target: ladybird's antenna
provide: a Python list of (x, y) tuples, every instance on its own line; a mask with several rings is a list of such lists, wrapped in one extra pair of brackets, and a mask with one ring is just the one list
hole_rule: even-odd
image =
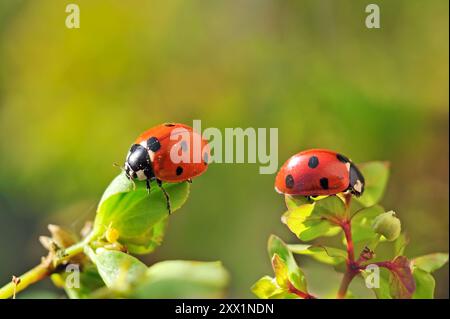
[(114, 161), (113, 166), (118, 168), (122, 170), (124, 172), (125, 172), (125, 168), (122, 166), (121, 166), (115, 162)]
[(125, 166), (121, 166), (115, 162), (113, 164), (114, 167), (118, 167), (123, 172), (124, 172), (128, 179), (132, 182), (133, 186), (133, 190), (136, 190), (136, 184), (132, 177), (128, 175), (124, 167)]

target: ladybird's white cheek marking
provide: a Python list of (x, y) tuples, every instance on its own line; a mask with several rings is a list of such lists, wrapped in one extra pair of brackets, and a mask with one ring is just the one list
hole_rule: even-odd
[(354, 186), (353, 187), (356, 191), (360, 193), (362, 190), (362, 184), (360, 180), (357, 180)]
[(154, 162), (155, 154), (154, 152), (149, 150), (148, 152), (151, 162)]
[(350, 171), (350, 167), (351, 167), (350, 163), (347, 162), (345, 165), (347, 169), (347, 171)]
[(139, 181), (140, 180), (146, 180), (147, 178), (143, 170), (138, 170), (140, 171), (136, 171), (136, 173)]

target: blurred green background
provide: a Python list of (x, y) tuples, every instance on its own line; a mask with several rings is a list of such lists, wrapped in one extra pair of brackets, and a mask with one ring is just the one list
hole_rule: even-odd
[[(406, 254), (414, 256), (437, 251), (448, 251), (449, 222), (448, 57), (448, 1), (375, 1), (381, 8), (381, 30), (367, 29), (364, 23), (368, 1), (334, 0), (152, 1), (35, 1), (1, 0), (0, 7), (0, 278), (2, 284), (36, 264), (45, 252), (36, 239), (47, 232), (46, 223), (59, 223), (78, 231), (86, 219), (93, 218), (96, 204), (106, 186), (119, 171), (111, 163), (123, 161), (130, 144), (143, 130), (163, 122), (172, 121), (192, 124), (192, 119), (201, 119), (203, 127), (279, 127), (279, 166), (293, 153), (313, 146), (341, 151), (355, 161), (390, 160), (392, 172), (386, 196), (382, 202), (386, 208), (396, 210), (412, 240)], [(259, 175), (256, 164), (212, 164), (206, 174), (194, 181), (188, 203), (172, 217), (163, 245), (154, 253), (143, 258), (149, 264), (159, 260), (176, 259), (222, 260), (232, 276), (228, 297), (252, 297), (249, 287), (263, 275), (272, 273), (265, 246), (269, 235), (273, 232), (289, 242), (296, 242), (295, 238), (279, 220), (284, 210), (283, 198), (273, 191), (274, 175)], [(304, 266), (313, 291), (325, 291), (328, 286), (337, 289), (339, 275), (302, 257), (298, 262)], [(80, 4), (82, 28), (70, 30), (65, 27), (65, 6), (70, 2)], [(437, 272), (437, 297), (448, 298), (448, 270), (448, 266)], [(47, 281), (30, 289), (31, 293), (46, 289), (46, 295), (64, 295)]]

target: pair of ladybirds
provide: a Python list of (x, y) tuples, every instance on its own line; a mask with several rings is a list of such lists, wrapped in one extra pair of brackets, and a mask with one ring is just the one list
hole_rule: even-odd
[[(208, 142), (190, 127), (182, 124), (166, 123), (150, 129), (141, 134), (132, 145), (126, 158), (124, 169), (127, 177), (131, 180), (146, 180), (147, 190), (150, 190), (150, 182), (155, 180), (165, 196), (169, 213), (171, 212), (169, 196), (161, 182), (177, 182), (188, 181), (206, 171), (210, 153)], [(321, 149), (313, 149), (298, 153), (290, 158), (281, 168), (276, 177), (275, 188), (277, 192), (292, 195), (299, 195), (311, 197), (322, 195), (332, 195), (348, 191), (359, 197), (364, 192), (364, 177), (356, 166), (347, 157), (332, 151)], [(174, 149), (180, 153), (185, 153), (190, 160), (174, 163), (171, 158), (171, 153)], [(179, 130), (184, 132), (178, 140), (171, 138), (175, 130)], [(201, 141), (201, 147), (195, 150), (194, 145), (196, 139)], [(197, 156), (193, 152), (200, 152), (201, 161), (192, 160)]]

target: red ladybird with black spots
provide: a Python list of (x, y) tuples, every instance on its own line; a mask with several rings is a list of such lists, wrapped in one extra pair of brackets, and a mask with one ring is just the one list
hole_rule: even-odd
[[(145, 180), (148, 192), (150, 189), (150, 182), (154, 180), (161, 189), (167, 201), (167, 208), (171, 213), (169, 196), (161, 182), (179, 182), (186, 181), (191, 182), (192, 178), (200, 175), (206, 171), (210, 155), (210, 149), (207, 140), (203, 139), (199, 133), (195, 131), (189, 126), (177, 123), (165, 123), (149, 129), (141, 134), (131, 146), (125, 161), (124, 170), (127, 177), (131, 180)], [(176, 161), (172, 160), (175, 156)]]
[(348, 191), (357, 196), (363, 195), (365, 182), (362, 174), (355, 164), (350, 159), (343, 155), (326, 149), (311, 149), (296, 154), (287, 160), (283, 165), (276, 176), (275, 185), (276, 191), (283, 194), (308, 196), (333, 195)]

